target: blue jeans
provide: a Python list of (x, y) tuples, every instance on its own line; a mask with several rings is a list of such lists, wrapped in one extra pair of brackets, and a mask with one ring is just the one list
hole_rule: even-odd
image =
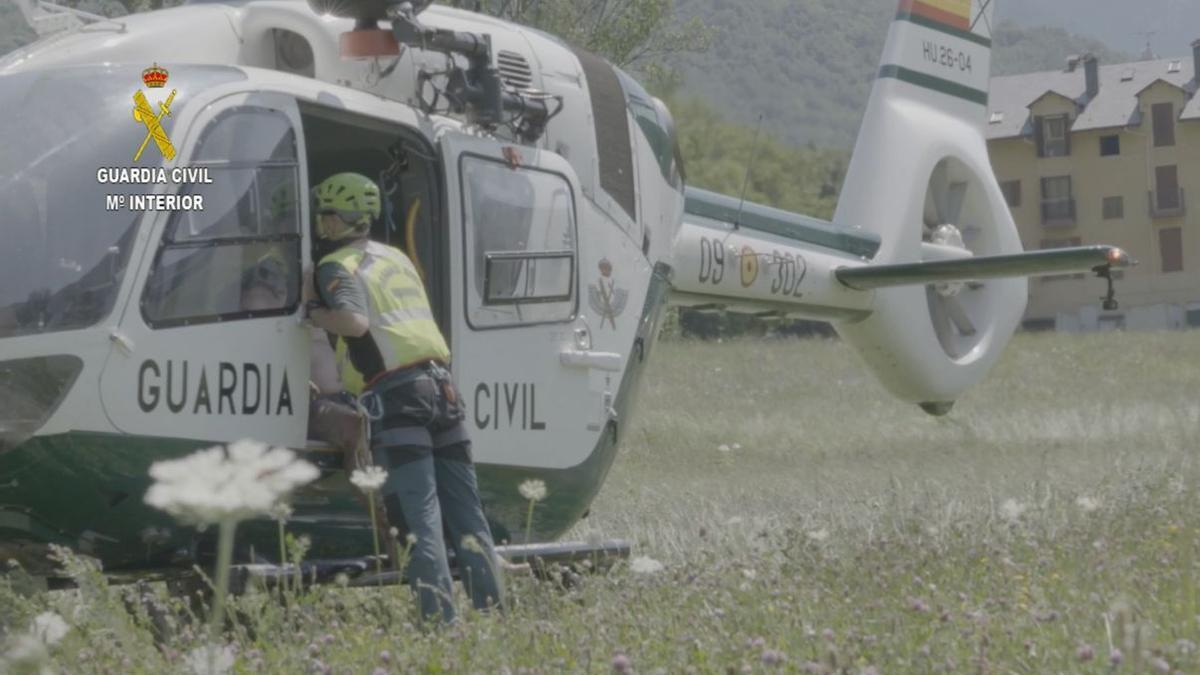
[(476, 609), (501, 606), (504, 598), (492, 536), (482, 509), (471, 452), (471, 445), (448, 373), (437, 365), (413, 367), (388, 376), (371, 387), (381, 404), (380, 419), (371, 422), (371, 446), (376, 463), (388, 470), (388, 477), (381, 491), (392, 526), (401, 532), (400, 547), (406, 547), (405, 534), (413, 534), (406, 574), (417, 595), (423, 618), (441, 617), (446, 622), (454, 621), (453, 589), (443, 531), (455, 553), (464, 586)]

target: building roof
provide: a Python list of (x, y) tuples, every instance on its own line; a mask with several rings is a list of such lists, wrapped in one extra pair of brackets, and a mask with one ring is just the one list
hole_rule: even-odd
[[(1099, 66), (1099, 94), (1087, 102), (1085, 91), (1085, 66), (1081, 61), (1072, 73), (1064, 70), (1033, 73), (992, 78), (990, 85), (989, 108), (989, 123), (984, 130), (988, 140), (1017, 137), (1033, 133), (1028, 107), (1048, 93), (1054, 93), (1075, 101), (1081, 108), (1071, 131), (1086, 131), (1138, 124), (1138, 94), (1159, 79), (1192, 94), (1195, 90), (1193, 57), (1182, 57)], [(1181, 112), (1180, 119), (1200, 119), (1200, 97), (1193, 97)]]

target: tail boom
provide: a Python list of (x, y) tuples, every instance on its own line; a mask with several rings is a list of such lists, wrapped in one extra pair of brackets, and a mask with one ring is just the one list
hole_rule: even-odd
[(732, 311), (754, 314), (772, 314), (823, 321), (844, 321), (864, 318), (870, 313), (874, 294), (853, 289), (837, 281), (833, 270), (866, 264), (862, 258), (846, 252), (799, 242), (782, 236), (689, 215), (675, 240), (671, 303), (684, 306), (719, 306)]

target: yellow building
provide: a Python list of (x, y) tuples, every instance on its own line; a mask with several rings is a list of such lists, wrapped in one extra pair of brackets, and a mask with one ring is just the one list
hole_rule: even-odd
[(1031, 279), (1025, 327), (1070, 330), (1179, 328), (1200, 325), (1200, 98), (1194, 73), (1200, 72), (1200, 41), (1195, 42), (1192, 57), (1101, 66), (1093, 56), (1068, 60), (1065, 70), (994, 78), (991, 83), (987, 136), (992, 163), (1027, 250), (1104, 243), (1122, 246), (1141, 262), (1139, 266), (1120, 275), (1116, 285), (1119, 311), (1102, 311), (1099, 304), (1106, 287), (1102, 280), (1086, 274)]

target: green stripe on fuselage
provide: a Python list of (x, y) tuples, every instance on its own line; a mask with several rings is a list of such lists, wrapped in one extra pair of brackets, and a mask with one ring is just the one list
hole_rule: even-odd
[(885, 65), (880, 69), (879, 78), (893, 78), (924, 88), (972, 102), (981, 105), (986, 106), (988, 102), (988, 92), (976, 89), (947, 80), (896, 65)]
[[(106, 572), (132, 572), (190, 567), (193, 563), (208, 564), (216, 529), (201, 532), (181, 526), (164, 513), (145, 505), (143, 498), (151, 483), (148, 470), (152, 462), (179, 457), (213, 444), (205, 441), (77, 431), (58, 435), (34, 437), (0, 456), (0, 560), (14, 558), (36, 574), (54, 574), (45, 555), (46, 544), (62, 545), (100, 559)], [(586, 514), (616, 456), (618, 443), (628, 425), (647, 354), (658, 331), (666, 301), (668, 270), (661, 266), (653, 272), (629, 365), (624, 372), (614, 403), (620, 426), (614, 421), (582, 464), (564, 470), (478, 464), (477, 471), (482, 499), (497, 540), (524, 543), (528, 505), (517, 488), (524, 480), (541, 479), (547, 484), (547, 499), (535, 506), (531, 532), (532, 543), (557, 539)], [(372, 553), (372, 536), (366, 512), (341, 470), (330, 470), (315, 484), (299, 491), (293, 498), (295, 513), (287, 528), (290, 533), (308, 535), (312, 542), (308, 559), (359, 557)], [(247, 562), (252, 548), (259, 558), (274, 560), (279, 542), (276, 522), (264, 518), (239, 524), (236, 557)]]
[(853, 230), (811, 217), (751, 202), (743, 202), (737, 198), (705, 190), (689, 187), (686, 191), (685, 212), (689, 214), (743, 227), (865, 258), (872, 258), (879, 250), (881, 241), (878, 235), (860, 230)]

